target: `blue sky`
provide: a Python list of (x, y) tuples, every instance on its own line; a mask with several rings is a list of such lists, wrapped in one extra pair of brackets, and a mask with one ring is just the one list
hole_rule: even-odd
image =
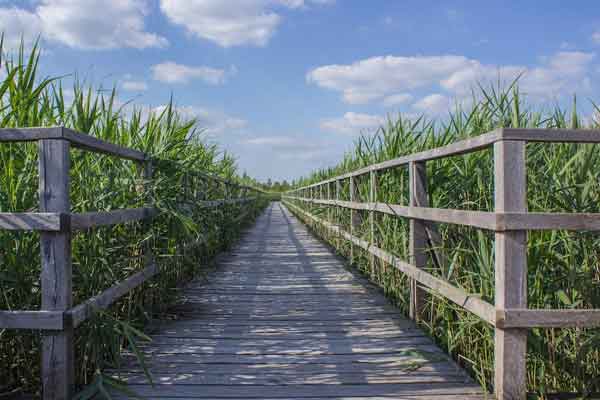
[(596, 1), (484, 1), (293, 0), (0, 0), (0, 29), (7, 35), (8, 47), (15, 46), (22, 33), (29, 42), (39, 33), (44, 39), (43, 69), (48, 75), (74, 73), (97, 85), (118, 87), (120, 101), (132, 100), (143, 107), (161, 107), (172, 94), (181, 112), (198, 119), (206, 137), (237, 156), (241, 169), (260, 179), (292, 179), (319, 167), (335, 164), (359, 133), (373, 131), (387, 116), (402, 112), (412, 116), (422, 114), (443, 118), (454, 101), (466, 101), (473, 82), (510, 78), (523, 72), (522, 88), (532, 101), (540, 104), (567, 103), (575, 90), (584, 101), (584, 112), (592, 113), (586, 99), (599, 100), (597, 93), (600, 70), (600, 4)]

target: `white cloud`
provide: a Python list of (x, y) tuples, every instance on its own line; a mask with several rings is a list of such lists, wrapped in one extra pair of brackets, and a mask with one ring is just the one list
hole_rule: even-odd
[(309, 140), (305, 137), (293, 136), (259, 136), (240, 141), (240, 144), (254, 146), (254, 150), (267, 148), (276, 153), (277, 157), (286, 160), (316, 160), (321, 158), (325, 155), (330, 155), (333, 149), (330, 143), (322, 140)]
[(409, 93), (416, 89), (427, 89), (435, 91), (445, 90), (450, 97), (466, 97), (477, 82), (485, 83), (498, 80), (510, 82), (522, 74), (519, 85), (527, 94), (543, 98), (552, 98), (566, 93), (588, 88), (590, 80), (588, 76), (595, 54), (572, 51), (562, 51), (543, 59), (540, 65), (532, 67), (513, 65), (500, 65), (484, 64), (477, 60), (455, 55), (403, 57), (388, 56), (368, 58), (348, 65), (327, 65), (316, 68), (308, 72), (307, 81), (324, 88), (340, 92), (344, 102), (351, 104), (364, 104), (382, 100), (385, 106), (404, 99), (396, 93)]
[(0, 7), (0, 26), (5, 35), (5, 42), (4, 44), (7, 49), (16, 49), (20, 44), (22, 38), (25, 45), (29, 47), (35, 40), (42, 30), (42, 22), (40, 18), (37, 14), (16, 7), (6, 8)]
[(162, 11), (172, 23), (183, 26), (190, 34), (213, 42), (223, 47), (247, 45), (263, 46), (267, 44), (281, 22), (282, 17), (272, 9), (277, 6), (295, 9), (304, 7), (310, 3), (317, 4), (332, 4), (333, 0), (237, 0), (233, 6), (230, 1), (216, 0), (160, 0), (160, 6)]
[(233, 67), (228, 71), (221, 69), (213, 68), (205, 66), (190, 66), (174, 63), (176, 62), (168, 61), (152, 66), (151, 68), (154, 79), (162, 82), (171, 83), (186, 83), (194, 79), (199, 79), (209, 84), (216, 85), (225, 83), (229, 75), (233, 75), (237, 72)]
[(364, 104), (396, 93), (418, 88), (443, 79), (468, 64), (469, 60), (461, 56), (444, 56), (428, 57), (424, 56), (406, 57), (383, 56), (362, 60), (349, 65), (332, 65), (324, 66), (314, 69), (307, 74), (307, 82), (326, 88), (341, 92), (344, 102), (351, 104)]
[(145, 81), (129, 80), (124, 80), (121, 86), (124, 90), (129, 91), (139, 91), (137, 92), (149, 90), (148, 89), (148, 85)]
[(7, 34), (7, 45), (14, 48), (23, 34), (26, 43), (30, 43), (40, 34), (47, 40), (64, 44), (70, 47), (82, 49), (108, 49), (128, 47), (141, 49), (151, 47), (164, 47), (169, 43), (166, 39), (154, 33), (146, 32), (144, 24), (144, 19), (149, 12), (147, 0), (40, 0), (35, 8), (31, 11), (22, 8), (12, 7), (0, 7), (0, 25)]
[[(179, 106), (175, 108), (181, 116), (188, 119), (197, 119), (197, 128), (205, 134), (213, 136), (226, 133), (233, 131), (239, 131), (243, 129), (247, 126), (247, 121), (243, 119), (231, 116), (222, 111), (202, 107), (190, 106)], [(154, 111), (161, 112), (166, 107), (163, 105), (155, 108)]]
[(437, 94), (432, 94), (425, 97), (416, 102), (413, 107), (418, 110), (425, 113), (438, 115), (449, 111), (451, 103), (451, 99), (446, 96), (436, 93)]
[(597, 44), (600, 44), (600, 30), (599, 30), (595, 32), (594, 32), (591, 37), (592, 41)]
[(354, 135), (366, 132), (377, 130), (381, 125), (385, 123), (385, 118), (381, 116), (351, 112), (347, 112), (341, 117), (322, 120), (320, 126), (322, 130), (349, 135)]
[(406, 103), (412, 100), (413, 96), (407, 93), (402, 93), (400, 94), (396, 94), (388, 96), (383, 99), (383, 105), (387, 107), (391, 107)]

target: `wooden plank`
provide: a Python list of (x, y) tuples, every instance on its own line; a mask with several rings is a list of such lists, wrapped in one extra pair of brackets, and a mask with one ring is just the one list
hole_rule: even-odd
[(63, 138), (62, 127), (33, 127), (29, 128), (4, 128), (0, 129), (0, 142), (18, 142), (35, 141), (45, 139), (59, 139)]
[[(411, 219), (409, 223), (409, 256), (410, 264), (417, 268), (422, 269), (426, 267), (427, 263), (427, 239), (426, 226), (423, 221), (415, 219)], [(426, 164), (422, 162), (410, 162), (408, 167), (409, 171), (409, 202), (411, 207), (426, 207), (428, 204)], [(420, 316), (424, 309), (426, 300), (424, 291), (419, 286), (415, 279), (410, 279), (410, 301), (409, 314), (412, 320), (420, 320)]]
[(297, 397), (302, 398), (319, 396), (320, 397), (348, 397), (367, 396), (374, 398), (411, 395), (428, 396), (442, 396), (459, 394), (464, 395), (482, 394), (480, 387), (472, 384), (467, 384), (462, 383), (431, 383), (397, 384), (345, 385), (297, 385), (279, 386), (243, 385), (206, 385), (201, 387), (193, 385), (160, 385), (152, 386), (148, 384), (144, 385), (131, 385), (130, 388), (139, 396), (148, 396), (154, 398), (167, 396), (172, 397), (201, 398), (208, 398), (212, 399), (237, 397), (238, 398), (268, 399)]
[(0, 229), (13, 230), (38, 231), (51, 231), (58, 232), (69, 229), (69, 221), (68, 214), (60, 213), (43, 213), (34, 212), (30, 213), (0, 213)]
[(133, 222), (148, 219), (158, 215), (158, 210), (154, 208), (136, 208), (132, 209), (125, 209), (102, 212), (95, 212), (75, 213), (71, 214), (71, 228), (74, 230), (83, 230), (103, 226), (107, 226)]
[(543, 328), (567, 328), (571, 327), (584, 328), (595, 328), (600, 327), (600, 310), (595, 309), (567, 310), (526, 309), (510, 309), (506, 310), (497, 310), (497, 321), (496, 326), (503, 328), (532, 328), (536, 327)]
[[(479, 211), (448, 209), (408, 206), (384, 203), (367, 203), (339, 201), (334, 202), (317, 200), (312, 202), (319, 204), (329, 204), (348, 209), (363, 210), (371, 210), (395, 216), (435, 222), (469, 226), (490, 230), (496, 230), (498, 225), (497, 221), (499, 213)], [(298, 198), (299, 201), (309, 202), (310, 199)]]
[[(63, 312), (72, 307), (71, 232), (43, 232), (40, 235), (41, 265), (41, 307), (43, 311)], [(39, 183), (40, 212), (70, 213), (69, 181), (70, 169), (70, 145), (68, 141), (57, 139), (46, 139), (38, 141)], [(42, 337), (42, 388), (44, 400), (68, 400), (73, 392), (74, 380), (73, 326), (65, 326), (63, 330), (58, 332), (49, 332)]]
[(90, 135), (78, 132), (68, 128), (63, 128), (63, 137), (71, 142), (73, 146), (79, 148), (90, 151), (109, 155), (140, 162), (144, 162), (147, 158), (146, 154), (140, 151), (114, 144)]
[(517, 128), (503, 128), (502, 131), (501, 136), (503, 140), (514, 141), (545, 142), (560, 142), (571, 143), (575, 142), (582, 143), (600, 143), (600, 130), (596, 129), (539, 129)]
[(43, 330), (55, 330), (59, 331), (63, 330), (65, 326), (63, 316), (63, 312), (59, 311), (0, 311), (0, 329), (20, 329)]
[[(433, 294), (441, 296), (449, 300), (471, 312), (491, 324), (495, 324), (495, 310), (493, 306), (475, 295), (471, 295), (441, 279), (434, 276), (401, 260), (397, 257), (377, 247), (371, 246), (367, 242), (353, 236), (337, 227), (327, 224), (328, 228), (339, 233), (343, 237), (353, 242), (374, 255), (383, 261), (393, 266), (410, 277), (432, 290)], [(288, 204), (291, 207), (323, 225), (323, 221), (313, 216), (306, 213), (298, 207)]]
[[(523, 231), (495, 232), (495, 309), (527, 309), (527, 233)], [(495, 327), (495, 374), (494, 387), (496, 395), (499, 399), (525, 399), (527, 386), (526, 369), (527, 329), (507, 329)], [(525, 142), (503, 141), (494, 144), (495, 210), (499, 212), (527, 212), (526, 184)]]
[(72, 323), (76, 327), (97, 312), (107, 308), (118, 299), (155, 275), (160, 271), (155, 263), (147, 267), (143, 270), (114, 285), (100, 294), (85, 301), (67, 312), (72, 319)]
[(585, 231), (596, 231), (600, 230), (600, 213), (557, 213), (535, 212), (506, 212), (502, 213), (498, 213), (498, 222), (497, 231), (522, 230), (562, 230)]
[(342, 179), (346, 179), (366, 174), (372, 171), (381, 171), (414, 162), (428, 161), (440, 158), (465, 154), (483, 149), (503, 140), (541, 142), (568, 142), (591, 143), (600, 143), (600, 130), (578, 129), (534, 129), (512, 128), (500, 128), (490, 132), (444, 146), (374, 164), (310, 185), (296, 189), (299, 190), (312, 187)]
[(422, 162), (452, 156), (461, 155), (481, 150), (492, 145), (497, 141), (502, 139), (503, 131), (501, 128), (490, 132), (443, 146), (436, 148), (393, 159), (378, 163), (313, 184), (299, 188), (299, 190), (316, 186), (325, 183), (348, 178), (355, 177), (366, 174), (372, 171), (382, 171), (399, 166), (406, 165), (411, 162)]

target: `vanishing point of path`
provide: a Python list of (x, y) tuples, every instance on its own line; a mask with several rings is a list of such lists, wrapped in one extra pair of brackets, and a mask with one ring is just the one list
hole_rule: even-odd
[(280, 203), (272, 203), (232, 250), (219, 261), (218, 268), (207, 277), (193, 282), (183, 292), (184, 302), (175, 309), (181, 317), (178, 321), (164, 322), (152, 337), (153, 341), (143, 347), (155, 385), (149, 385), (139, 365), (132, 363), (124, 367), (118, 375), (130, 382), (130, 388), (143, 398), (257, 399), (443, 399), (470, 400), (483, 398), (483, 391), (410, 321), (402, 317), (377, 289), (345, 266), (344, 262), (314, 236)]

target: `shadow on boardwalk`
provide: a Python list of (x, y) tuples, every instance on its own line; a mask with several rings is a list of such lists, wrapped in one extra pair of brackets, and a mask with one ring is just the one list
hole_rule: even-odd
[(483, 391), (411, 322), (403, 318), (381, 294), (346, 268), (327, 246), (321, 243), (281, 203), (272, 203), (234, 249), (220, 261), (219, 266), (206, 280), (192, 282), (184, 291), (185, 302), (175, 309), (183, 319), (166, 323), (152, 336), (153, 341), (143, 347), (155, 382), (155, 387), (148, 384), (141, 369), (132, 360), (115, 374), (129, 382), (132, 390), (142, 397), (159, 398), (298, 399), (353, 398), (420, 399), (429, 398), (470, 400), (484, 398)]

